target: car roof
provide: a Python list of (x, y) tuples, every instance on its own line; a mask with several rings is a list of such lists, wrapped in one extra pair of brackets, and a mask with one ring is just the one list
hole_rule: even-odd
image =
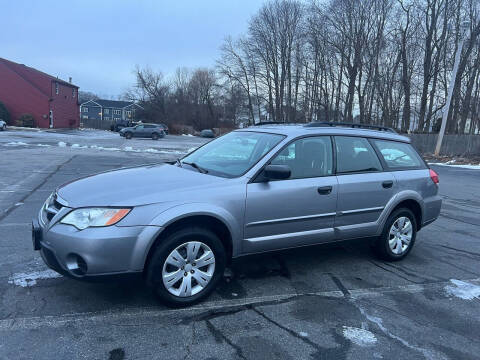
[(400, 135), (393, 131), (367, 129), (355, 127), (335, 126), (304, 126), (307, 124), (273, 124), (271, 125), (249, 126), (251, 127), (235, 130), (238, 131), (261, 132), (284, 135), (291, 138), (313, 135), (328, 135), (351, 136), (367, 137), (406, 142), (411, 143), (410, 139), (406, 136)]

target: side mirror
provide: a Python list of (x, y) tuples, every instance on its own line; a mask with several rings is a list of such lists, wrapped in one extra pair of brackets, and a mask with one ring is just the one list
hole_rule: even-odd
[(291, 175), (291, 169), (286, 165), (267, 165), (264, 169), (263, 173), (266, 178), (270, 180), (279, 180), (288, 179)]

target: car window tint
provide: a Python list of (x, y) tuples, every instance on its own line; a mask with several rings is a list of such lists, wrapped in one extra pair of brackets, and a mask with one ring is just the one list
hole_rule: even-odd
[(374, 150), (367, 139), (358, 137), (336, 136), (335, 138), (337, 158), (337, 173), (344, 173), (369, 172), (382, 171), (382, 166)]
[(144, 126), (143, 125), (139, 125), (135, 127), (136, 130), (140, 130), (144, 128)]
[(332, 151), (331, 140), (329, 136), (321, 136), (319, 137), (308, 137), (297, 140), (287, 146), (271, 161), (271, 164), (278, 165), (286, 165), (290, 167), (291, 171), (291, 175), (290, 179), (294, 179), (316, 177), (332, 175), (333, 171)]
[(410, 144), (397, 142), (393, 141), (379, 140), (374, 140), (375, 144), (380, 151), (383, 157), (389, 168), (395, 169), (402, 168), (410, 168), (423, 167), (423, 163), (419, 156)]

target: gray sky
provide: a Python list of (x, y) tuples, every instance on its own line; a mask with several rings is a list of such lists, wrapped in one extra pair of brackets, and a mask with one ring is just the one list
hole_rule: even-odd
[(219, 48), (226, 35), (237, 36), (246, 32), (249, 18), (259, 9), (263, 0), (148, 0), (99, 0), (95, 1), (65, 0), (29, 0), (2, 0), (1, 8), (0, 57), (30, 66), (66, 80), (72, 75), (73, 82), (83, 90), (111, 96), (117, 96), (133, 83), (132, 69), (137, 65), (147, 65), (168, 75), (173, 73), (177, 67), (214, 66), (219, 54)]

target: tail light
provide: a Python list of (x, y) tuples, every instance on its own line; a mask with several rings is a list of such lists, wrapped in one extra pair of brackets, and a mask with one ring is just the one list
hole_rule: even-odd
[(438, 175), (434, 170), (430, 169), (429, 171), (430, 177), (435, 184), (438, 184), (439, 182), (439, 177)]

